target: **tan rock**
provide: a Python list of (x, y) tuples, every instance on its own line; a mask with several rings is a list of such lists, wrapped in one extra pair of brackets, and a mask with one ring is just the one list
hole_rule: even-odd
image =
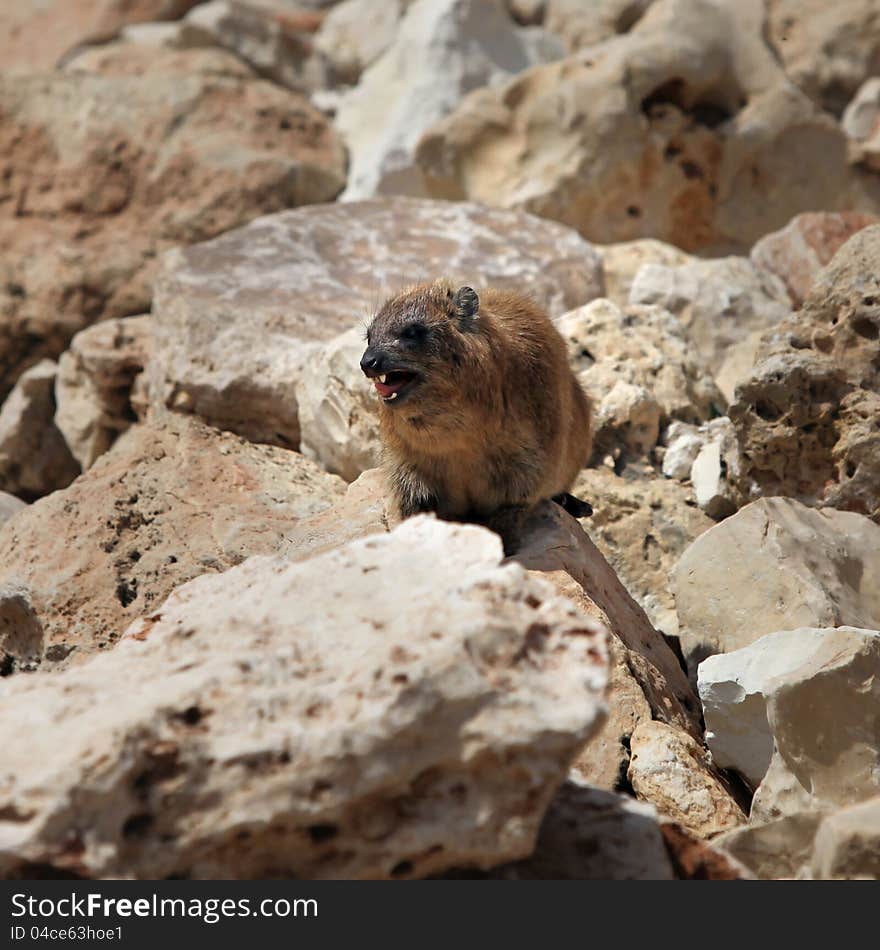
[(809, 294), (816, 276), (831, 260), (844, 243), (858, 231), (870, 225), (880, 223), (880, 217), (855, 211), (829, 212), (822, 211), (797, 214), (784, 228), (764, 236), (753, 246), (750, 256), (753, 263), (764, 270), (771, 272), (784, 282), (795, 307), (800, 307)]
[(713, 521), (696, 507), (692, 491), (685, 486), (648, 471), (643, 473), (628, 465), (621, 476), (604, 467), (583, 469), (573, 489), (575, 496), (589, 500), (595, 510), (593, 516), (583, 522), (597, 546), (631, 594), (644, 610), (654, 626), (668, 635), (678, 634), (678, 621), (670, 585), (671, 573), (680, 556), (697, 537), (713, 525)]
[[(527, 40), (500, 3), (476, 0), (414, 0), (408, 6), (392, 44), (362, 75), (358, 84), (339, 103), (334, 124), (346, 142), (350, 156), (348, 184), (342, 198), (358, 201), (382, 195), (400, 194), (422, 197), (427, 195), (414, 154), (421, 132), (453, 110), (468, 91), (499, 81), (542, 61), (543, 50)], [(554, 52), (561, 57), (561, 45)]]
[(661, 831), (678, 879), (687, 880), (749, 880), (755, 878), (750, 870), (741, 862), (731, 855), (715, 847), (715, 839), (710, 843), (670, 820), (661, 820)]
[[(487, 868), (531, 853), (542, 817), (576, 750), (588, 739), (602, 713), (605, 631), (516, 564), (499, 565), (502, 545), (490, 532), (421, 516), (386, 537), (364, 540), (304, 562), (255, 557), (222, 575), (204, 576), (178, 589), (159, 611), (134, 626), (117, 649), (73, 670), (6, 679), (0, 691), (0, 723), (7, 739), (0, 784), (8, 806), (0, 820), (0, 871), (6, 875), (38, 865), (94, 878), (414, 878), (458, 867)], [(76, 830), (79, 844), (72, 852), (69, 835)]]
[(764, 337), (762, 359), (748, 379), (741, 383), (729, 414), (736, 428), (743, 464), (739, 487), (746, 499), (764, 495), (790, 495), (807, 503), (858, 511), (880, 521), (880, 434), (874, 424), (880, 404), (880, 276), (875, 265), (880, 249), (880, 224), (861, 229), (847, 241), (818, 276), (801, 310)]
[(880, 528), (862, 515), (830, 509), (812, 510), (792, 499), (774, 498), (756, 501), (701, 535), (685, 550), (672, 574), (672, 586), (678, 615), (680, 644), (692, 670), (708, 655), (740, 649), (771, 632), (806, 627), (833, 627), (845, 625), (880, 629)]
[(776, 275), (759, 269), (746, 257), (727, 257), (713, 260), (696, 260), (681, 265), (645, 264), (636, 275), (630, 289), (629, 304), (654, 304), (675, 314), (684, 325), (688, 337), (714, 374), (719, 371), (732, 346), (743, 341), (753, 332), (774, 327), (792, 311), (786, 287)]
[(614, 303), (621, 307), (626, 306), (629, 302), (630, 291), (633, 281), (644, 264), (658, 264), (668, 267), (677, 267), (692, 262), (695, 258), (674, 246), (652, 238), (643, 238), (636, 240), (597, 246), (602, 257), (605, 288), (605, 295)]
[(631, 757), (627, 775), (638, 798), (654, 805), (658, 811), (700, 837), (707, 838), (746, 822), (746, 816), (712, 765), (707, 752), (695, 739), (676, 727), (660, 722), (644, 721), (637, 726), (631, 737)]
[(320, 23), (316, 18), (285, 16), (282, 10), (246, 0), (211, 0), (197, 4), (187, 15), (183, 25), (188, 43), (194, 45), (214, 44), (233, 53), (250, 66), (260, 75), (295, 92), (305, 94), (324, 87), (331, 81), (332, 71), (324, 55), (316, 48), (311, 35)]
[(100, 322), (74, 336), (69, 349), (60, 357), (55, 385), (55, 423), (82, 469), (88, 469), (99, 456), (109, 449), (117, 437), (137, 420), (137, 412), (132, 403), (132, 393), (136, 378), (143, 370), (149, 357), (151, 342), (151, 317), (147, 315)]
[(66, 491), (55, 493), (28, 507), (0, 530), (0, 583), (24, 587), (44, 633), (45, 662), (59, 662), (72, 652), (74, 661), (113, 644), (130, 621), (157, 607), (174, 588), (201, 573), (224, 570), (251, 555), (276, 553), (298, 520), (324, 510), (342, 493), (344, 484), (299, 455), (275, 448), (248, 444), (234, 436), (212, 430), (194, 420), (172, 417), (155, 424), (135, 426)]
[(849, 137), (857, 141), (870, 140), (877, 130), (880, 119), (880, 77), (872, 77), (863, 83), (847, 106), (841, 118), (841, 123), (844, 130)]
[(811, 863), (812, 878), (824, 880), (835, 879), (841, 880), (864, 879), (876, 881), (880, 878), (880, 796), (841, 810), (822, 819), (816, 834)]
[[(596, 417), (594, 455), (599, 458), (610, 453), (638, 456), (656, 444), (660, 426), (674, 419), (696, 422), (709, 418), (724, 402), (704, 363), (687, 340), (682, 326), (672, 315), (658, 307), (642, 306), (621, 309), (608, 300), (600, 299), (562, 316), (556, 326), (567, 341), (570, 361), (583, 388), (593, 400)], [(639, 388), (651, 398), (617, 399), (614, 390), (620, 382)], [(633, 390), (624, 390), (622, 396), (633, 395)], [(651, 412), (651, 400), (660, 410)]]
[(65, 72), (90, 74), (103, 76), (140, 77), (159, 71), (164, 74), (247, 79), (255, 79), (257, 73), (236, 56), (222, 49), (189, 46), (183, 39), (172, 45), (142, 41), (136, 33), (132, 38), (123, 34), (118, 41), (93, 47), (85, 47), (67, 60), (63, 67)]
[(172, 245), (206, 239), (264, 213), (305, 203), (332, 199), (344, 184), (345, 152), (326, 120), (303, 99), (264, 81), (226, 76), (162, 72), (163, 53), (155, 54), (154, 71), (144, 76), (107, 76), (72, 73), (39, 74), (0, 79), (0, 151), (12, 156), (0, 188), (0, 391), (4, 396), (22, 370), (44, 355), (57, 357), (75, 333), (96, 320), (145, 312), (149, 308), (157, 254)]
[(560, 34), (571, 53), (619, 34), (626, 33), (646, 12), (654, 0), (595, 0), (586, 4), (581, 0), (546, 0), (545, 24), (547, 29)]
[(42, 659), (44, 647), (43, 628), (27, 589), (17, 583), (2, 583), (0, 587), (0, 675), (5, 676), (22, 671), (30, 672), (38, 667)]
[(876, 767), (880, 753), (880, 733), (877, 728), (877, 707), (880, 700), (880, 631), (838, 626), (814, 632), (788, 631), (775, 636), (802, 641), (804, 649), (801, 664), (766, 683), (767, 718), (773, 738), (773, 754), (766, 773), (752, 800), (751, 819), (763, 821), (804, 811), (825, 811), (846, 806), (880, 795), (880, 773)]
[(79, 466), (71, 454), (54, 420), (56, 406), (53, 393), (58, 367), (51, 360), (42, 360), (22, 374), (0, 409), (0, 490), (31, 500), (68, 485), (79, 472)]
[(728, 854), (745, 866), (759, 879), (803, 879), (809, 877), (808, 866), (813, 847), (816, 830), (821, 820), (821, 814), (805, 812), (788, 816), (764, 823), (741, 826), (725, 832), (714, 838), (712, 844), (723, 853)]
[(880, 14), (873, 0), (844, 0), (832, 4), (819, 0), (768, 0), (768, 29), (770, 40), (779, 53), (787, 73), (806, 93), (824, 108), (839, 116), (862, 82), (871, 76), (880, 73)]
[[(154, 401), (195, 415), (257, 441), (296, 447), (301, 439), (297, 391), (305, 366), (318, 357), (319, 347), (364, 322), (388, 294), (423, 277), (447, 276), (469, 284), (507, 287), (529, 293), (555, 316), (601, 294), (601, 262), (597, 253), (574, 232), (519, 212), (502, 212), (470, 205), (397, 198), (371, 202), (323, 205), (265, 218), (207, 243), (172, 252), (163, 259), (154, 300), (154, 354), (150, 369)], [(312, 392), (312, 406), (324, 395)]]
[(127, 24), (146, 21), (175, 20), (200, 0), (39, 0), (39, 2), (4, 2), (0, 15), (0, 61), (3, 65), (3, 71), (22, 72), (54, 68), (64, 53), (79, 44), (110, 39)]
[(344, 0), (332, 7), (323, 21), (314, 38), (315, 46), (332, 65), (333, 73), (340, 81), (349, 84), (356, 84), (364, 70), (377, 60), (394, 42), (402, 17), (412, 0), (384, 0), (378, 4), (373, 0)]
[(437, 198), (474, 200), (501, 207), (518, 207), (568, 224), (593, 240), (608, 244), (651, 236), (691, 251), (740, 252), (805, 209), (880, 209), (880, 181), (848, 164), (846, 137), (836, 123), (787, 80), (764, 37), (764, 0), (746, 0), (735, 5), (693, 0), (657, 0), (629, 32), (583, 49), (567, 59), (531, 69), (499, 86), (476, 90), (423, 134), (415, 155), (429, 193)]

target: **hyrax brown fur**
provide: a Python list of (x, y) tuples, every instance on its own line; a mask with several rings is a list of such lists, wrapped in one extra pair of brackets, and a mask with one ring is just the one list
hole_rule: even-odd
[(553, 497), (576, 514), (589, 514), (589, 506), (566, 494), (591, 453), (591, 407), (568, 363), (565, 343), (546, 313), (533, 300), (512, 292), (487, 288), (479, 295), (472, 289), (440, 280), (407, 289), (388, 300), (371, 321), (361, 367), (377, 388), (380, 399), (380, 427), (392, 490), (402, 517), (429, 510), (450, 520), (484, 520), (506, 506), (527, 506)]

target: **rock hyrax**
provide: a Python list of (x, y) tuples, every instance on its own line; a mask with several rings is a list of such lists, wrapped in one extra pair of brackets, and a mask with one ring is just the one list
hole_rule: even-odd
[(546, 313), (532, 300), (513, 292), (486, 288), (480, 298), (471, 287), (457, 287), (445, 279), (407, 289), (388, 300), (374, 317), (367, 332), (367, 347), (359, 365), (373, 382), (380, 398), (380, 428), (391, 487), (402, 517), (429, 510), (446, 519), (483, 521), (507, 506), (527, 506), (552, 497), (576, 515), (590, 514), (590, 507), (567, 494), (580, 469), (587, 464), (591, 449), (590, 405), (568, 363), (565, 343)]

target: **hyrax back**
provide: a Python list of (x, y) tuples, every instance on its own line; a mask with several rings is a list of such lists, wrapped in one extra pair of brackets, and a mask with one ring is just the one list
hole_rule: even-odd
[(385, 302), (371, 322), (361, 368), (373, 381), (380, 397), (380, 426), (391, 484), (402, 517), (426, 510), (453, 520), (484, 519), (505, 506), (526, 505), (567, 492), (580, 469), (587, 464), (591, 448), (590, 405), (567, 361), (566, 346), (547, 314), (531, 299), (509, 291), (486, 289), (479, 296), (469, 287), (457, 288), (446, 279), (409, 288)]

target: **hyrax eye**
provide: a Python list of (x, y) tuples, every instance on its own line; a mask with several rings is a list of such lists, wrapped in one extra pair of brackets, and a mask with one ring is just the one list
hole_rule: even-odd
[(418, 342), (424, 339), (426, 334), (426, 329), (421, 323), (412, 323), (405, 326), (400, 333), (400, 339), (409, 342)]

